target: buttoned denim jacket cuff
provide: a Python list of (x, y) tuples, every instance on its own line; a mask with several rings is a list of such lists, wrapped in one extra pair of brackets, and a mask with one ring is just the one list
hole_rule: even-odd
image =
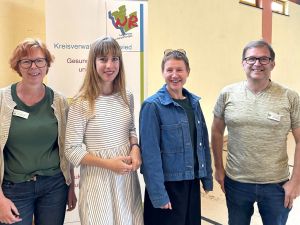
[(212, 191), (213, 189), (213, 179), (211, 178), (204, 177), (206, 178), (201, 178), (202, 186), (203, 184), (203, 189), (206, 191)]
[(161, 198), (156, 199), (152, 199), (151, 201), (154, 207), (155, 208), (159, 208), (165, 205), (169, 202), (170, 202), (170, 200), (167, 194), (163, 195), (165, 196), (161, 196)]

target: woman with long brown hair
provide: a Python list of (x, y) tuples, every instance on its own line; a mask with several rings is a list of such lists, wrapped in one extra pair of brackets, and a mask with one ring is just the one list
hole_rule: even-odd
[(87, 70), (83, 84), (79, 92), (75, 97), (70, 109), (67, 126), (66, 149), (66, 157), (76, 166), (81, 166), (80, 171), (80, 184), (79, 211), (81, 224), (86, 225), (104, 225), (108, 224), (121, 225), (143, 225), (141, 193), (136, 170), (140, 167), (141, 159), (134, 121), (134, 108), (133, 95), (125, 89), (125, 76), (123, 64), (122, 53), (119, 45), (113, 38), (105, 37), (106, 38), (96, 40), (91, 46), (88, 59)]

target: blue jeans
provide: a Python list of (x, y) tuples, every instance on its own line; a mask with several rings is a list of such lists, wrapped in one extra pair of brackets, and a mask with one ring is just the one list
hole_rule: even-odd
[(284, 207), (284, 200), (285, 194), (284, 190), (282, 186), (286, 181), (281, 183), (273, 184), (261, 184), (243, 183), (235, 181), (231, 179), (226, 176), (224, 186), (225, 184), (226, 200), (227, 204), (229, 221), (229, 225), (250, 225), (251, 217), (254, 211), (254, 203), (256, 202), (264, 225), (285, 225), (287, 220), (290, 209)]
[(66, 185), (64, 177), (62, 173), (60, 173), (53, 176), (37, 176), (36, 180), (33, 180), (20, 183), (14, 183), (6, 181), (3, 181), (2, 185), (2, 189), (5, 196), (13, 202), (16, 206), (20, 214), (22, 221), (13, 224), (18, 225), (32, 225), (33, 215), (35, 220), (35, 225), (63, 225), (65, 215), (68, 192), (68, 186)]

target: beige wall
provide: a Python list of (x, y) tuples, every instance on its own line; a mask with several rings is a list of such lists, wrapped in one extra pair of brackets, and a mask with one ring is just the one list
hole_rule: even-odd
[(273, 73), (273, 79), (286, 85), (300, 93), (300, 5), (296, 5), (295, 3), (290, 3), (290, 16), (283, 16), (276, 14), (273, 15), (273, 39), (272, 43), (275, 50), (277, 54), (276, 59), (276, 67)]
[(44, 41), (45, 39), (45, 19), (44, 0), (0, 0), (0, 29), (1, 33), (0, 38), (0, 47), (1, 51), (0, 58), (0, 88), (18, 80), (19, 80), (19, 76), (11, 70), (8, 62), (12, 52), (17, 44), (24, 39), (28, 37), (34, 37), (39, 38)]
[[(201, 103), (209, 128), (213, 117), (212, 112), (215, 101), (221, 88), (230, 83), (245, 79), (241, 64), (241, 55), (242, 49), (247, 42), (252, 40), (261, 38), (261, 10), (238, 3), (238, 0), (228, 0), (224, 1), (216, 0), (205, 1), (193, 0), (184, 1), (180, 0), (148, 0), (149, 8), (149, 34), (148, 38), (149, 42), (148, 51), (149, 66), (148, 81), (148, 95), (153, 94), (164, 82), (161, 76), (160, 65), (164, 49), (169, 48), (182, 48), (186, 49), (191, 65), (191, 72), (186, 87), (202, 97)], [(300, 81), (299, 77), (300, 69), (300, 28), (299, 24), (300, 18), (300, 6), (290, 3), (290, 17), (273, 14), (273, 40), (274, 48), (277, 54), (277, 64), (272, 76), (274, 81), (281, 82), (300, 92)]]
[[(145, 80), (147, 83), (148, 95), (153, 94), (164, 82), (161, 76), (160, 65), (164, 50), (168, 48), (185, 48), (191, 63), (191, 72), (186, 87), (202, 97), (201, 103), (209, 126), (212, 120), (212, 111), (217, 96), (221, 88), (230, 83), (245, 79), (240, 63), (242, 48), (248, 41), (261, 38), (261, 10), (238, 3), (238, 0), (228, 0), (224, 1), (216, 0), (203, 1), (195, 0), (148, 0), (149, 12), (148, 26), (149, 31), (148, 42), (148, 76)], [(18, 42), (27, 37), (38, 37), (45, 41), (45, 19), (44, 0), (0, 0), (0, 28), (1, 32), (0, 41), (0, 88), (18, 79), (18, 75), (9, 69), (8, 60), (12, 51)], [(273, 14), (273, 46), (277, 54), (276, 61), (276, 66), (273, 73), (273, 80), (280, 82), (300, 92), (300, 80), (298, 75), (300, 71), (300, 24), (300, 6), (290, 3), (290, 16), (284, 16), (277, 14)]]

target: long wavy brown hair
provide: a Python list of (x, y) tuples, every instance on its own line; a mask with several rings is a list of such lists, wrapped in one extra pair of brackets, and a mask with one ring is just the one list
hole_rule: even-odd
[(102, 39), (97, 39), (91, 46), (89, 53), (86, 71), (85, 77), (82, 85), (78, 93), (74, 98), (74, 100), (87, 100), (89, 104), (89, 108), (93, 115), (95, 105), (95, 101), (98, 96), (102, 93), (102, 85), (103, 81), (97, 72), (96, 67), (96, 57), (104, 57), (111, 53), (114, 56), (119, 57), (119, 71), (116, 77), (113, 82), (113, 93), (117, 93), (119, 92), (125, 104), (129, 105), (128, 100), (126, 96), (125, 74), (121, 48), (120, 47), (116, 40), (111, 37), (106, 37)]

